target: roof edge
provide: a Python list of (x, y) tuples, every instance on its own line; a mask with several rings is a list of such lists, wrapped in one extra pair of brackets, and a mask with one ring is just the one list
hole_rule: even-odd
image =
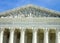
[(1, 16), (2, 14), (5, 15), (7, 13), (13, 12), (20, 9), (21, 8), (32, 7), (36, 7), (34, 8), (41, 9), (43, 11), (49, 12), (50, 13), (59, 14), (60, 16), (60, 12), (50, 9), (42, 7), (36, 5), (30, 4), (26, 5), (20, 7), (14, 8), (10, 10), (8, 10), (4, 12), (0, 12)]

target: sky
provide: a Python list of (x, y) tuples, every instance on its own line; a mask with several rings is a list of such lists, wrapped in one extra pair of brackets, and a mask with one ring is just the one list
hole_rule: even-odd
[(40, 6), (46, 8), (58, 11), (60, 12), (60, 0), (0, 0), (0, 12), (2, 12), (15, 8), (19, 7), (30, 4), (36, 5), (40, 7)]

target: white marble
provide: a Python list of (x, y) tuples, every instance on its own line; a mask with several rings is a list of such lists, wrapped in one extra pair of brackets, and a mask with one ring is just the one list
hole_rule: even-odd
[(37, 29), (33, 29), (33, 36), (32, 43), (37, 43)]
[(49, 32), (47, 28), (44, 30), (44, 43), (49, 43), (49, 36), (48, 38)]
[(0, 36), (0, 43), (3, 43), (3, 37), (4, 31), (5, 30), (1, 29)]
[(21, 29), (21, 32), (20, 43), (25, 43), (25, 29)]
[(56, 34), (56, 43), (60, 43), (60, 31), (58, 30)]
[(14, 29), (10, 29), (10, 34), (9, 43), (14, 43)]

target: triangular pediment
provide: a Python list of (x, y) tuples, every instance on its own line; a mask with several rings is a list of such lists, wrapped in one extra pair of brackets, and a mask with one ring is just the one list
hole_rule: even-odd
[(24, 6), (16, 8), (13, 9), (2, 13), (0, 13), (0, 18), (2, 16), (6, 17), (7, 16), (18, 16), (21, 17), (19, 16), (27, 17), (31, 16), (32, 17), (60, 17), (60, 13), (52, 10), (48, 10), (47, 8), (40, 7), (32, 5), (26, 5), (28, 6)]

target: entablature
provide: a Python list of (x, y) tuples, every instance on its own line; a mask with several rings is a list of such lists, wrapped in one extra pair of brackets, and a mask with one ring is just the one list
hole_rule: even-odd
[(60, 18), (51, 18), (49, 17), (45, 18), (47, 17), (41, 18), (42, 17), (36, 18), (37, 17), (33, 18), (0, 18), (0, 25), (39, 25), (37, 26), (42, 25), (60, 25)]

